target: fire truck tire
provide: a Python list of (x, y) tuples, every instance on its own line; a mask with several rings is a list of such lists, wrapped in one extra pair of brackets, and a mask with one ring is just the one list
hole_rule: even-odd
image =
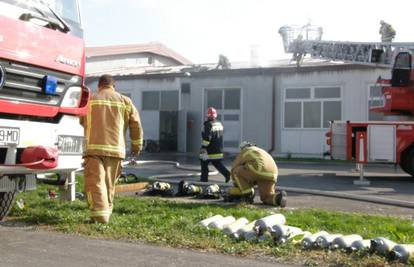
[(405, 151), (402, 154), (400, 165), (401, 169), (412, 176), (414, 176), (414, 146), (412, 146)]
[(16, 191), (12, 191), (8, 192), (0, 192), (0, 221), (2, 221), (7, 215), (11, 209), (14, 203), (15, 195), (16, 195)]

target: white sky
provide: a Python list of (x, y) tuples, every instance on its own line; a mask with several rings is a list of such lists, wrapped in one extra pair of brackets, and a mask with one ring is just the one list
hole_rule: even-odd
[(288, 24), (304, 25), (309, 21), (315, 25), (322, 26), (324, 30), (322, 40), (361, 41), (380, 41), (379, 22), (382, 19), (391, 24), (397, 31), (395, 42), (414, 42), (414, 26), (413, 22), (414, 0), (379, 1), (365, 0), (346, 0), (342, 1), (326, 0), (292, 0), (286, 1), (266, 0), (110, 0), (81, 0), (86, 45), (91, 46), (160, 42), (174, 50), (194, 63), (204, 63), (217, 62), (219, 53), (226, 55), (230, 61), (248, 61), (250, 57), (250, 49), (252, 45), (259, 45), (261, 61), (291, 57), (284, 53), (281, 38), (278, 32), (279, 27)]

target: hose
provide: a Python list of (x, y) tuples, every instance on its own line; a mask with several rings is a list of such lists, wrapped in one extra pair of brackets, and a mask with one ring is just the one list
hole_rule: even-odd
[(319, 190), (299, 188), (288, 187), (284, 187), (280, 186), (281, 187), (276, 187), (280, 190), (284, 190), (288, 192), (297, 193), (309, 194), (314, 195), (318, 195), (322, 196), (340, 198), (354, 200), (374, 203), (381, 204), (396, 206), (407, 208), (414, 208), (414, 202), (402, 200), (392, 199), (379, 197), (369, 196), (362, 196), (353, 194), (337, 192)]

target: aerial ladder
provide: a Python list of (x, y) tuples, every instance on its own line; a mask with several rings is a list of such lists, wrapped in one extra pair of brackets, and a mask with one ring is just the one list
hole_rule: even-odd
[(284, 26), (279, 29), (279, 33), (282, 37), (285, 52), (293, 54), (292, 60), (299, 68), (303, 61), (304, 57), (308, 55), (312, 58), (375, 66), (392, 68), (390, 79), (377, 78), (376, 85), (381, 87), (383, 96), (381, 106), (371, 107), (372, 111), (384, 113), (384, 121), (367, 121), (363, 122), (341, 121), (332, 121), (330, 129), (326, 136), (330, 151), (331, 158), (355, 161), (358, 165), (373, 162), (399, 164), (404, 171), (414, 176), (414, 71), (413, 64), (414, 42), (366, 42), (326, 41), (322, 40), (323, 28), (308, 24), (304, 26)]

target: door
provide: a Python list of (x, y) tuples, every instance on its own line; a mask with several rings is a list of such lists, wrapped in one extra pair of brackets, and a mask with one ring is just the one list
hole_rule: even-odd
[(205, 88), (204, 105), (204, 110), (207, 110), (208, 107), (213, 107), (217, 110), (218, 114), (218, 118), (223, 124), (224, 128), (224, 132), (223, 143), (225, 152), (238, 152), (238, 147), (241, 141), (242, 136), (241, 135), (241, 88)]

